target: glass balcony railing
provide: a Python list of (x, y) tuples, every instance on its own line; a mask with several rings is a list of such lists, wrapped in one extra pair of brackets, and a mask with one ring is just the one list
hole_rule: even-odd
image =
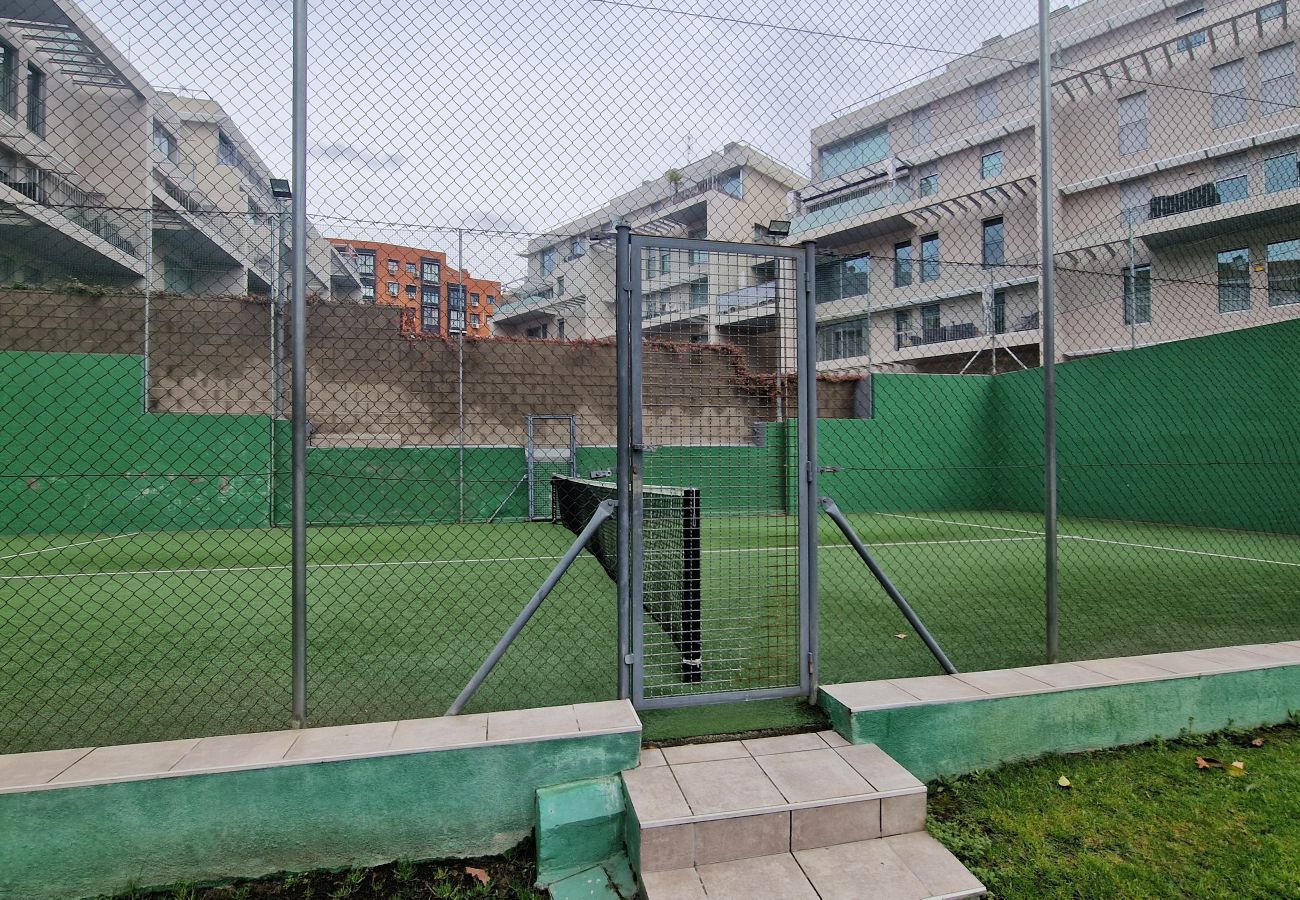
[(834, 224), (847, 219), (870, 214), (889, 207), (909, 202), (913, 199), (912, 185), (902, 182), (895, 182), (882, 187), (827, 203), (796, 216), (792, 224), (792, 233), (797, 234)]
[(84, 190), (62, 174), (51, 172), (34, 165), (28, 164), (22, 167), (23, 175), (13, 178), (0, 173), (0, 183), (20, 193), (30, 201), (56, 212), (70, 222), (100, 238), (125, 254), (138, 258), (140, 254), (136, 245), (127, 235), (131, 231), (129, 220), (118, 211), (107, 209), (103, 195)]

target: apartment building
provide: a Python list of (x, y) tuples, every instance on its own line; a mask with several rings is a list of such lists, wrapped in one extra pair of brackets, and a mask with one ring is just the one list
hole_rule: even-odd
[[(1054, 179), (1056, 184), (1057, 352), (1062, 359), (1276, 321), (1300, 313), (1300, 228), (1294, 226), (1297, 197), (1296, 47), (1285, 1), (1147, 3), (1090, 0), (1053, 14)], [(799, 191), (791, 241), (816, 240), (824, 258), (818, 273), (819, 356), (823, 370), (873, 368), (925, 372), (993, 371), (1037, 364), (1041, 356), (1037, 274), (1037, 28), (991, 39), (935, 76), (849, 112), (813, 130), (813, 183)]]
[(501, 282), (475, 277), (468, 271), (449, 267), (445, 252), (392, 244), (330, 237), (330, 242), (339, 255), (356, 260), (361, 281), (360, 302), (402, 307), (403, 311), (402, 329), (409, 333), (429, 335), (452, 335), (461, 333), (485, 338), (491, 334), (491, 322), (501, 298)]
[[(40, 286), (71, 281), (199, 294), (265, 294), (290, 285), (288, 212), (270, 194), (271, 172), (220, 105), (205, 96), (155, 90), (70, 0), (19, 0), (0, 11), (0, 281)], [(311, 226), (308, 245), (308, 292), (334, 300), (359, 297), (361, 284), (355, 261), (341, 255)]]
[[(505, 335), (554, 339), (605, 338), (614, 335), (614, 246), (609, 237), (616, 224), (625, 224), (642, 234), (727, 241), (754, 241), (756, 228), (786, 217), (789, 192), (805, 183), (805, 177), (744, 143), (729, 143), (720, 151), (641, 184), (581, 218), (548, 228), (526, 246), (528, 276), (509, 290), (494, 319), (494, 330)], [(738, 269), (735, 259), (707, 253), (665, 250), (637, 263), (643, 270), (643, 328), (646, 335), (681, 341), (731, 342), (758, 347), (779, 331), (777, 320), (781, 309), (774, 274), (759, 267)]]

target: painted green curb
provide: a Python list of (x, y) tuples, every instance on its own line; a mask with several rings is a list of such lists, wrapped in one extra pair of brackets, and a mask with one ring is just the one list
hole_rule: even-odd
[(0, 898), (76, 897), (144, 886), (262, 876), (273, 872), (374, 865), (397, 859), (457, 858), (501, 853), (523, 841), (532, 832), (538, 788), (616, 774), (638, 764), (640, 735), (634, 732), (276, 767), (263, 769), (0, 795)]
[(622, 852), (622, 836), (624, 800), (620, 777), (610, 777), (542, 788), (537, 791), (537, 822), (536, 841), (539, 884), (550, 884), (598, 864)]
[(959, 774), (1053, 753), (1074, 752), (1132, 744), (1190, 733), (1207, 733), (1229, 728), (1247, 728), (1286, 721), (1300, 706), (1300, 665), (981, 700), (928, 704), (854, 713), (823, 692), (822, 701), (837, 731), (854, 743), (875, 743), (920, 779)]

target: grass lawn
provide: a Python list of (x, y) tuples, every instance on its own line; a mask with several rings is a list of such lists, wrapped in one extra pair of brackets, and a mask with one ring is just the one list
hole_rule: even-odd
[[(1300, 896), (1300, 728), (1292, 726), (1045, 759), (1006, 767), (931, 786), (930, 829), (989, 886), (991, 896), (1005, 898), (1219, 898), (1275, 898)], [(1197, 756), (1246, 764), (1243, 777), (1230, 777), (1223, 768), (1198, 769)], [(1072, 783), (1069, 789), (1057, 785), (1062, 774)], [(1262, 737), (1262, 747), (1250, 742)]]
[[(285, 530), (26, 536), (0, 542), (0, 752), (131, 742), (288, 727), (290, 703), (289, 533)], [(543, 522), (428, 526), (313, 527), (309, 536), (309, 722), (318, 725), (440, 715), (571, 541), (567, 531)], [(1114, 521), (1065, 519), (1061, 552), (1063, 657), (1075, 659), (1296, 638), (1300, 537)], [(1034, 514), (982, 510), (853, 514), (855, 526), (960, 669), (973, 670), (1042, 662), (1043, 641), (1041, 521)], [(771, 517), (706, 517), (702, 528), (705, 677), (740, 687), (790, 683), (797, 663), (797, 603), (793, 589), (790, 519)], [(583, 555), (470, 705), (472, 711), (607, 699), (615, 695), (615, 587), (594, 558)], [(820, 563), (822, 682), (936, 673), (937, 666), (830, 522), (822, 520)], [(647, 738), (786, 727), (817, 718), (807, 707), (786, 703), (647, 714)]]

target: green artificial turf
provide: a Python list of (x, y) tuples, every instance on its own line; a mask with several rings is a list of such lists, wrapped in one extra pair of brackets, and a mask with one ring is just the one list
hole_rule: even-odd
[[(962, 859), (998, 898), (1271, 898), (1300, 896), (1300, 731), (1293, 726), (1068, 756), (1058, 756), (930, 786), (930, 830)], [(1196, 757), (1244, 763), (1244, 776), (1231, 778), (1223, 768), (1197, 768)], [(1069, 789), (1057, 784), (1062, 775), (1070, 781)]]
[[(4, 538), (0, 546), (0, 752), (94, 745), (286, 727), (290, 724), (290, 549), (287, 529)], [(553, 524), (313, 527), (309, 537), (309, 723), (315, 725), (440, 715), (565, 550), (572, 535)], [(1300, 538), (1165, 525), (1066, 519), (1061, 547), (1061, 643), (1064, 659), (1080, 659), (1207, 646), (1295, 639)], [(960, 669), (974, 670), (1043, 662), (1043, 559), (1038, 516), (988, 510), (852, 515), (856, 528)], [(792, 519), (707, 517), (702, 530), (705, 677), (722, 685), (761, 687), (794, 682), (798, 662)], [(582, 555), (469, 707), (471, 711), (608, 699), (616, 695), (616, 588), (595, 559)], [(821, 682), (937, 673), (938, 667), (828, 519), (821, 524)], [(798, 704), (747, 704), (647, 716), (648, 729), (660, 738), (808, 725), (816, 715)], [(662, 631), (648, 623), (646, 644), (658, 646), (660, 671), (675, 671), (676, 661)]]

